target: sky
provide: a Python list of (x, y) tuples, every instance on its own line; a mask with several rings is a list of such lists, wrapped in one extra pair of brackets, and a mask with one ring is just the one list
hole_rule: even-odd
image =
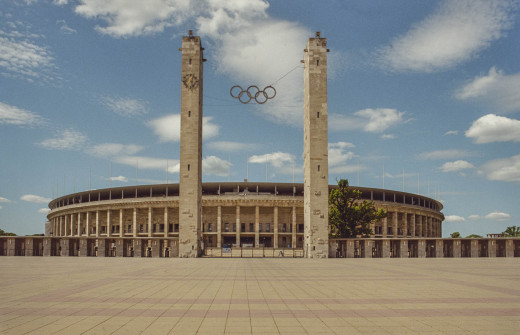
[[(0, 0), (0, 228), (20, 235), (42, 233), (50, 199), (75, 192), (112, 187), (178, 182), (181, 38), (191, 30), (201, 38), (205, 51), (204, 76), (203, 181), (303, 182), (303, 53), (308, 39), (319, 30), (328, 43), (329, 184), (346, 177), (351, 185), (404, 191), (432, 197), (444, 205), (443, 237), (458, 230), (461, 235), (499, 233), (520, 221), (520, 1), (501, 0), (396, 0), (392, 1), (338, 0), (315, 1), (301, 0)], [(277, 95), (263, 104), (243, 104), (229, 94), (233, 85), (266, 87), (272, 85)]]

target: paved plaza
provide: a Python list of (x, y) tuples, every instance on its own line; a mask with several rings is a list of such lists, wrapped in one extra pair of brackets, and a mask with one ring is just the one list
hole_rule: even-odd
[(32, 257), (0, 257), (0, 334), (320, 334), (520, 334), (520, 259), (333, 259), (323, 260), (301, 259), (167, 259)]

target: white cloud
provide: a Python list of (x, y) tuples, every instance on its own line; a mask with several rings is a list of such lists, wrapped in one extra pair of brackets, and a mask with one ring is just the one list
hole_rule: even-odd
[(510, 182), (520, 182), (520, 154), (512, 157), (508, 158), (499, 159), (490, 161), (484, 164), (480, 168), (480, 172), (484, 174), (489, 180), (505, 181)]
[(20, 197), (21, 200), (29, 202), (38, 203), (48, 203), (53, 199), (43, 197), (41, 196), (29, 194), (28, 194)]
[(331, 169), (335, 167), (345, 166), (348, 160), (350, 160), (356, 155), (351, 151), (346, 150), (355, 146), (351, 143), (345, 142), (338, 142), (336, 143), (328, 143), (328, 160), (329, 168)]
[(12, 201), (4, 197), (0, 197), (0, 203), (9, 203)]
[(102, 144), (96, 145), (89, 148), (85, 151), (93, 156), (110, 158), (117, 156), (124, 156), (131, 155), (135, 154), (143, 149), (143, 147), (139, 145), (135, 145), (133, 144), (127, 145), (116, 143), (104, 143)]
[[(41, 36), (27, 32), (28, 29), (19, 21), (15, 22), (8, 22), (8, 31), (4, 31), (0, 30), (0, 67), (6, 70), (2, 75), (26, 80), (32, 82), (36, 80), (49, 81), (54, 77), (53, 72), (56, 67), (54, 63), (54, 59), (48, 47), (39, 45), (31, 40), (37, 39), (41, 40)], [(0, 20), (8, 21), (8, 19), (0, 13)]]
[(472, 156), (472, 154), (466, 151), (454, 149), (449, 149), (447, 150), (438, 150), (427, 152), (422, 153), (418, 156), (422, 159), (434, 160), (447, 159), (462, 158)]
[(252, 149), (257, 146), (255, 144), (251, 144), (239, 142), (225, 141), (217, 141), (215, 142), (211, 142), (208, 144), (208, 148), (215, 150), (226, 152), (235, 152), (244, 150), (248, 149)]
[(447, 0), (442, 2), (439, 8), (433, 13), (420, 22), (415, 24), (407, 33), (394, 39), (389, 46), (380, 49), (380, 55), (383, 65), (397, 71), (404, 71), (408, 70), (415, 71), (430, 72), (452, 67), (473, 57), (486, 48), (494, 41), (502, 37), (512, 24), (512, 10), (515, 5), (514, 1), (506, 0)]
[(85, 135), (81, 133), (71, 129), (65, 129), (67, 130), (58, 131), (55, 138), (48, 139), (36, 144), (44, 149), (53, 150), (77, 150), (81, 149), (84, 145), (87, 139)]
[(396, 137), (395, 135), (391, 134), (385, 134), (381, 135), (381, 138), (385, 140), (395, 139)]
[(387, 129), (403, 122), (404, 112), (400, 112), (394, 109), (386, 108), (379, 108), (375, 109), (366, 109), (358, 111), (353, 114), (355, 116), (346, 116), (339, 114), (329, 114), (329, 129), (332, 131), (336, 131), (355, 130), (362, 129), (367, 132), (378, 133), (384, 132)]
[(197, 27), (197, 32), (211, 47), (212, 58), (216, 63), (215, 68), (225, 75), (235, 80), (241, 86), (257, 85), (262, 88), (273, 83), (278, 93), (276, 97), (264, 105), (258, 106), (258, 110), (268, 118), (277, 122), (293, 125), (302, 125), (301, 106), (303, 102), (301, 71), (295, 71), (278, 82), (289, 71), (302, 67), (300, 63), (307, 38), (311, 33), (297, 23), (273, 18), (267, 13), (269, 2), (262, 0), (230, 0), (226, 1), (208, 0), (150, 0), (146, 1), (136, 0), (82, 0), (75, 10), (77, 14), (87, 18), (104, 21), (105, 26), (95, 26), (98, 32), (118, 38), (160, 33), (169, 27), (182, 27), (191, 25)]
[(464, 160), (456, 160), (458, 161), (444, 163), (439, 169), (443, 172), (453, 172), (462, 170), (467, 169), (471, 169), (475, 168), (472, 164)]
[(479, 220), (483, 218), (479, 215), (473, 214), (475, 215), (471, 215), (467, 218), (469, 219), (472, 220)]
[(48, 208), (42, 208), (38, 210), (38, 213), (45, 214), (46, 214), (51, 210)]
[(274, 152), (276, 153), (272, 153), (261, 155), (254, 155), (248, 158), (248, 163), (255, 163), (264, 164), (269, 163), (275, 167), (280, 167), (286, 163), (293, 163), (295, 159), (293, 155), (288, 153), (278, 152)]
[(45, 123), (45, 120), (37, 114), (26, 110), (22, 109), (0, 102), (0, 124), (9, 124), (28, 127), (41, 125)]
[(461, 222), (465, 221), (465, 218), (460, 216), (454, 215), (449, 215), (445, 216), (445, 222)]
[(448, 132), (444, 133), (444, 136), (453, 135), (458, 135), (458, 131), (457, 130), (453, 130), (451, 131), (446, 131)]
[(121, 97), (105, 97), (101, 99), (104, 106), (111, 111), (121, 116), (128, 117), (133, 117), (148, 114), (147, 102), (137, 99)]
[(141, 169), (145, 169), (160, 170), (165, 171), (168, 166), (168, 173), (179, 173), (179, 160), (155, 158), (143, 156), (117, 156), (112, 160), (116, 163), (127, 165)]
[(74, 34), (78, 32), (74, 29), (68, 26), (65, 20), (57, 20), (56, 24), (60, 26), (60, 31), (65, 34)]
[(505, 112), (517, 111), (520, 110), (520, 93), (518, 89), (520, 86), (520, 73), (512, 75), (505, 75), (494, 67), (492, 67), (487, 75), (477, 77), (471, 82), (459, 89), (455, 94), (457, 98), (462, 100), (473, 99), (478, 99), (490, 102)]
[(208, 156), (203, 159), (202, 164), (202, 170), (203, 174), (207, 175), (228, 176), (229, 172), (232, 165), (231, 163), (215, 156)]
[(465, 136), (474, 140), (474, 142), (479, 144), (495, 142), (505, 142), (509, 141), (518, 142), (520, 141), (520, 121), (518, 120), (492, 114), (488, 114), (483, 116), (472, 123), (471, 127), (465, 132)]
[[(180, 114), (172, 114), (156, 119), (152, 120), (148, 122), (148, 126), (151, 127), (154, 132), (159, 138), (161, 142), (180, 142), (180, 125), (181, 121)], [(207, 139), (218, 135), (220, 127), (216, 124), (212, 123), (213, 117), (203, 117), (203, 138)]]
[(495, 211), (486, 215), (485, 218), (488, 219), (498, 221), (505, 221), (511, 219), (511, 215), (506, 213)]
[(117, 176), (113, 177), (110, 177), (106, 179), (112, 181), (117, 181), (125, 183), (128, 182), (128, 178), (124, 176)]
[(68, 4), (68, 0), (53, 0), (53, 3), (56, 5), (63, 6)]

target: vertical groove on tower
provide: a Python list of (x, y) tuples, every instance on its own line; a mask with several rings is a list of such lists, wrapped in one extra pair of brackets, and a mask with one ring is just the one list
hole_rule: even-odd
[(317, 33), (315, 38), (309, 38), (304, 54), (304, 181), (304, 210), (305, 256), (309, 258), (328, 258), (328, 156), (327, 77), (327, 41)]
[(203, 94), (203, 50), (199, 36), (194, 36), (190, 30), (189, 35), (182, 38), (181, 105), (181, 126), (179, 182), (180, 186), (179, 213), (179, 257), (196, 257), (200, 256), (201, 238), (201, 207), (202, 185), (202, 126), (203, 112), (202, 108)]

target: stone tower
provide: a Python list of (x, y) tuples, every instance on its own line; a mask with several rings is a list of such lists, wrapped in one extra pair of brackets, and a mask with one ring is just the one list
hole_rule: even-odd
[(309, 38), (307, 47), (304, 51), (304, 227), (305, 237), (304, 253), (307, 258), (328, 258), (328, 149), (327, 84), (327, 48), (326, 39), (321, 37), (319, 31), (314, 38)]
[(201, 208), (202, 186), (202, 128), (203, 112), (202, 108), (203, 98), (203, 50), (199, 36), (194, 36), (191, 30), (188, 36), (182, 37), (182, 55), (181, 60), (182, 64), (181, 81), (181, 126), (179, 182), (180, 186), (179, 215), (179, 257), (199, 257), (201, 250)]

